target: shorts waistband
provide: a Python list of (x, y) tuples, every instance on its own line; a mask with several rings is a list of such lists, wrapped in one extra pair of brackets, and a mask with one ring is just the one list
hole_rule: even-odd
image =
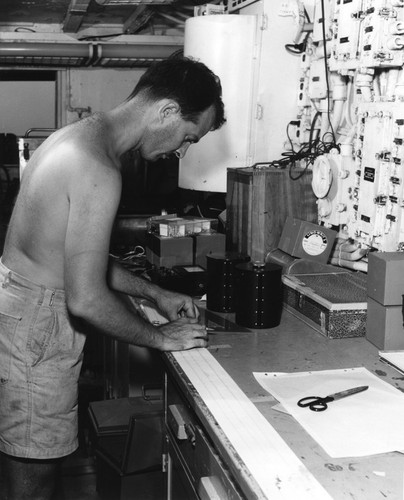
[(38, 284), (19, 274), (5, 266), (0, 256), (0, 282), (2, 287), (6, 289), (8, 285), (14, 284), (25, 290), (33, 293), (37, 295), (39, 299), (38, 303), (49, 305), (65, 305), (65, 291), (61, 289), (57, 289), (47, 288), (46, 286)]

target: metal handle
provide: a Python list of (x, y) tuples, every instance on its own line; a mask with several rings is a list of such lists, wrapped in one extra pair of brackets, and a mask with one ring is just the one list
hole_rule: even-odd
[(25, 133), (24, 137), (27, 138), (28, 138), (31, 133), (34, 133), (45, 132), (48, 134), (54, 133), (53, 132), (57, 129), (49, 128), (29, 128)]
[(217, 476), (206, 476), (201, 478), (198, 487), (198, 494), (201, 500), (225, 500), (229, 498), (225, 491), (221, 488)]

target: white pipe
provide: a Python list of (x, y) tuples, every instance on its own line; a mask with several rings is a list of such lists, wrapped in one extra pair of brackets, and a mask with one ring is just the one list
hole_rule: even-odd
[(351, 262), (353, 261), (340, 260), (337, 258), (331, 258), (330, 260), (330, 264), (335, 265), (341, 267), (352, 269), (358, 271), (367, 272), (368, 268), (368, 263), (363, 261), (359, 261)]
[(345, 103), (344, 110), (343, 119), (345, 119), (347, 127), (350, 128), (353, 126), (354, 122), (352, 119), (351, 112), (352, 103), (353, 95), (352, 97), (354, 87), (352, 79), (349, 79), (347, 86), (347, 99)]
[(340, 100), (339, 101), (335, 101), (334, 106), (333, 112), (331, 117), (332, 127), (336, 133), (341, 123), (344, 105), (344, 101)]
[[(66, 43), (60, 42), (56, 43), (34, 42), (29, 43), (19, 42), (9, 42), (0, 44), (0, 62), (9, 61), (23, 63), (26, 57), (32, 65), (32, 58), (55, 58), (55, 64), (63, 65), (59, 58), (70, 58), (75, 59), (74, 66), (82, 66), (87, 64), (96, 65), (101, 58), (113, 58), (117, 60), (121, 59), (125, 61), (134, 61), (138, 59), (147, 60), (163, 59), (168, 57), (174, 52), (182, 47), (182, 43), (173, 42), (167, 41), (165, 37), (157, 43), (153, 41), (153, 37), (142, 37), (142, 39), (129, 43), (99, 42), (95, 43), (89, 42)], [(80, 63), (76, 62), (78, 57), (84, 60)], [(68, 65), (68, 61), (64, 64)]]
[(53, 57), (90, 57), (90, 43), (86, 42), (74, 43), (36, 43), (9, 42), (0, 44), (0, 57)]

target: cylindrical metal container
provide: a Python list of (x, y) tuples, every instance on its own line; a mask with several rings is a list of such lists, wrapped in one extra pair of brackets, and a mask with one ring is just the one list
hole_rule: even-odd
[(258, 68), (258, 60), (256, 55), (257, 15), (250, 15), (225, 14), (227, 15), (218, 15), (198, 16), (190, 18), (185, 22), (184, 45), (184, 55), (195, 59), (204, 63), (220, 78), (227, 121), (220, 129), (206, 135), (198, 144), (194, 144), (187, 152), (186, 156), (179, 161), (179, 187), (187, 189), (215, 192), (226, 192), (228, 168), (247, 167), (251, 159), (251, 123), (254, 83), (254, 76)]
[(224, 253), (213, 253), (207, 256), (207, 309), (219, 312), (235, 312), (236, 299), (235, 294), (236, 290), (235, 283), (235, 265), (242, 263), (247, 263), (251, 258), (245, 254), (226, 252)]
[(282, 288), (281, 284), (282, 268), (279, 264), (266, 263), (253, 263), (249, 262), (236, 265), (237, 285), (236, 318), (236, 323), (242, 326), (255, 329), (271, 328), (279, 325), (281, 317), (282, 307)]

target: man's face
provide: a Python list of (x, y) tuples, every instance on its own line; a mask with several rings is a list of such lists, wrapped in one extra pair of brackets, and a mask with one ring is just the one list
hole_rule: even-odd
[(165, 109), (159, 124), (148, 131), (139, 149), (143, 158), (149, 161), (155, 161), (175, 154), (177, 157), (182, 158), (185, 154), (189, 146), (199, 141), (213, 126), (215, 115), (214, 107), (212, 106), (200, 114), (196, 123), (184, 120), (181, 116), (179, 109), (169, 108)]

